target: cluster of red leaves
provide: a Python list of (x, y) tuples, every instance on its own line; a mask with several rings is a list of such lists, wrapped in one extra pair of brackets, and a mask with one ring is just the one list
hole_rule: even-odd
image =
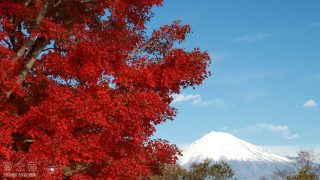
[[(175, 43), (181, 43), (190, 31), (190, 27), (181, 25), (178, 21), (154, 31), (150, 38), (145, 35), (145, 23), (152, 16), (151, 7), (162, 4), (162, 0), (50, 0), (49, 7), (39, 25), (34, 25), (39, 19), (38, 15), (47, 0), (2, 0), (0, 4), (0, 158), (0, 164), (8, 161), (14, 164), (21, 162), (37, 162), (37, 177), (48, 179), (59, 177), (68, 177), (76, 179), (85, 179), (94, 177), (116, 179), (141, 179), (161, 172), (164, 163), (175, 163), (179, 154), (177, 147), (163, 140), (153, 140), (149, 138), (154, 134), (156, 125), (172, 119), (177, 111), (170, 105), (173, 93), (179, 93), (181, 88), (199, 85), (208, 75), (207, 68), (210, 62), (208, 54), (197, 49), (190, 52), (175, 47)], [(30, 52), (37, 48), (37, 43), (39, 38), (46, 39), (46, 47), (38, 57), (36, 64), (32, 66), (26, 79), (21, 83), (16, 83), (21, 71), (30, 58)], [(31, 37), (36, 37), (35, 43), (20, 58), (16, 59), (18, 51)], [(5, 171), (0, 166), (0, 173)]]

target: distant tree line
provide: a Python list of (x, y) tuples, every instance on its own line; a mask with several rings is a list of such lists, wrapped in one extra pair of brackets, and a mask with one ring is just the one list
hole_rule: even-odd
[(212, 180), (222, 180), (235, 179), (234, 177), (235, 173), (227, 163), (223, 161), (214, 163), (208, 159), (205, 159), (205, 160), (199, 163), (192, 163), (189, 169), (185, 169), (178, 165), (166, 164), (164, 167), (163, 175), (161, 176), (153, 176), (149, 179), (154, 180)]
[[(223, 180), (236, 179), (234, 170), (230, 166), (229, 164), (223, 161), (217, 162), (213, 162), (206, 158), (203, 162), (196, 162), (192, 163), (188, 169), (186, 169), (176, 164), (165, 164), (163, 168), (163, 172), (161, 176), (157, 175), (150, 177), (150, 180)], [(270, 180), (268, 179), (277, 180), (320, 180), (320, 165), (314, 163), (316, 159), (316, 155), (313, 151), (309, 150), (302, 150), (298, 152), (298, 156), (292, 167), (281, 169), (276, 170), (271, 177), (261, 177), (260, 180)]]

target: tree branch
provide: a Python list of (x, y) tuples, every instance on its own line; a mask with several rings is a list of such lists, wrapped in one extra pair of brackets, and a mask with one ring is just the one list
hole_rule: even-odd
[(140, 47), (132, 51), (128, 56), (126, 60), (129, 60), (133, 58), (143, 51), (151, 45), (154, 41), (152, 38), (148, 40), (145, 45), (143, 45)]
[(87, 3), (92, 1), (90, 0), (82, 0), (79, 2), (83, 3)]
[[(43, 37), (36, 39), (36, 42), (37, 40), (36, 46), (32, 51), (31, 55), (30, 56), (26, 62), (25, 62), (23, 70), (19, 73), (17, 83), (20, 84), (25, 80), (28, 73), (32, 67), (35, 63), (42, 50), (46, 47), (47, 42), (45, 38)], [(5, 92), (6, 94), (7, 99), (9, 99), (13, 97), (12, 90)]]
[(55, 9), (62, 1), (63, 0), (59, 0), (56, 4), (55, 2), (54, 5), (53, 5)]
[[(36, 36), (32, 36), (32, 32), (29, 34), (31, 34), (29, 38), (26, 41), (22, 47), (18, 50), (14, 59), (14, 61), (16, 61), (20, 59), (25, 53), (25, 51), (30, 49), (33, 45), (37, 37)], [(33, 30), (37, 28), (38, 27), (45, 16), (49, 8), (50, 2), (49, 0), (45, 0), (44, 4), (42, 8), (36, 18), (34, 26), (31, 29)], [(26, 1), (29, 2), (31, 1)]]
[[(39, 43), (32, 53), (30, 57), (26, 62), (24, 68), (19, 74), (17, 83), (20, 84), (24, 81), (29, 71), (32, 67), (36, 61), (37, 57), (45, 47), (46, 46), (46, 42), (44, 39), (44, 42)], [(15, 61), (19, 60), (25, 53), (27, 49), (28, 50), (34, 45), (37, 38), (37, 36), (32, 36), (32, 31), (31, 35), (17, 52), (15, 58), (14, 56), (14, 61)], [(36, 18), (35, 23), (31, 29), (31, 31), (37, 28), (38, 28), (41, 22), (45, 16), (49, 8), (50, 2), (50, 0), (45, 0), (42, 8)], [(8, 100), (12, 97), (12, 90), (5, 92)], [(27, 6), (31, 1), (32, 0), (28, 0), (25, 4)]]
[(28, 59), (25, 63), (24, 68), (19, 74), (19, 78), (17, 82), (20, 84), (25, 80), (28, 73), (32, 67), (35, 63), (42, 50), (46, 47), (47, 42), (45, 38), (43, 37), (36, 39), (36, 41), (37, 43), (35, 48), (33, 49), (32, 53)]
[(32, 0), (27, 0), (25, 3), (26, 8)]

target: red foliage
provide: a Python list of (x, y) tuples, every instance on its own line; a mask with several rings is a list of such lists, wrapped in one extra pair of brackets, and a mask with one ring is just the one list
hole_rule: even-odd
[[(0, 4), (0, 148), (0, 177), (5, 177), (8, 171), (15, 172), (21, 170), (16, 168), (16, 164), (34, 162), (38, 168), (33, 170), (39, 178), (48, 179), (66, 176), (75, 179), (101, 178), (108, 179), (142, 179), (151, 174), (161, 173), (162, 163), (175, 163), (179, 151), (176, 147), (163, 140), (152, 140), (156, 125), (173, 119), (177, 110), (170, 106), (173, 93), (179, 93), (180, 89), (201, 84), (208, 74), (207, 69), (211, 60), (207, 53), (195, 48), (191, 53), (175, 47), (175, 43), (182, 43), (191, 27), (182, 25), (178, 21), (154, 31), (151, 37), (146, 36), (144, 24), (152, 17), (151, 7), (162, 5), (162, 0), (9, 0), (2, 0)], [(2, 165), (12, 164), (12, 170)]]

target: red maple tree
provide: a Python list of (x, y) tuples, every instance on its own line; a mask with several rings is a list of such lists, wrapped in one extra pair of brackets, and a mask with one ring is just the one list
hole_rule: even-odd
[(14, 170), (16, 164), (33, 162), (32, 171), (36, 172), (38, 178), (50, 179), (60, 177), (79, 179), (101, 178), (108, 179), (142, 179), (151, 174), (161, 173), (162, 163), (174, 163), (179, 153), (178, 148), (164, 140), (149, 138), (154, 134), (156, 125), (173, 119), (177, 110), (170, 106), (172, 94), (179, 93), (181, 88), (199, 85), (207, 77), (210, 60), (208, 54), (197, 49), (189, 52), (181, 48), (177, 48), (176, 44), (182, 42), (190, 31), (190, 27), (177, 21), (153, 31), (152, 35), (147, 35), (145, 24), (152, 16), (152, 7), (161, 5), (163, 0), (1, 0), (0, 5), (0, 150), (0, 165), (10, 163), (11, 167), (0, 167), (0, 178), (7, 171)]

